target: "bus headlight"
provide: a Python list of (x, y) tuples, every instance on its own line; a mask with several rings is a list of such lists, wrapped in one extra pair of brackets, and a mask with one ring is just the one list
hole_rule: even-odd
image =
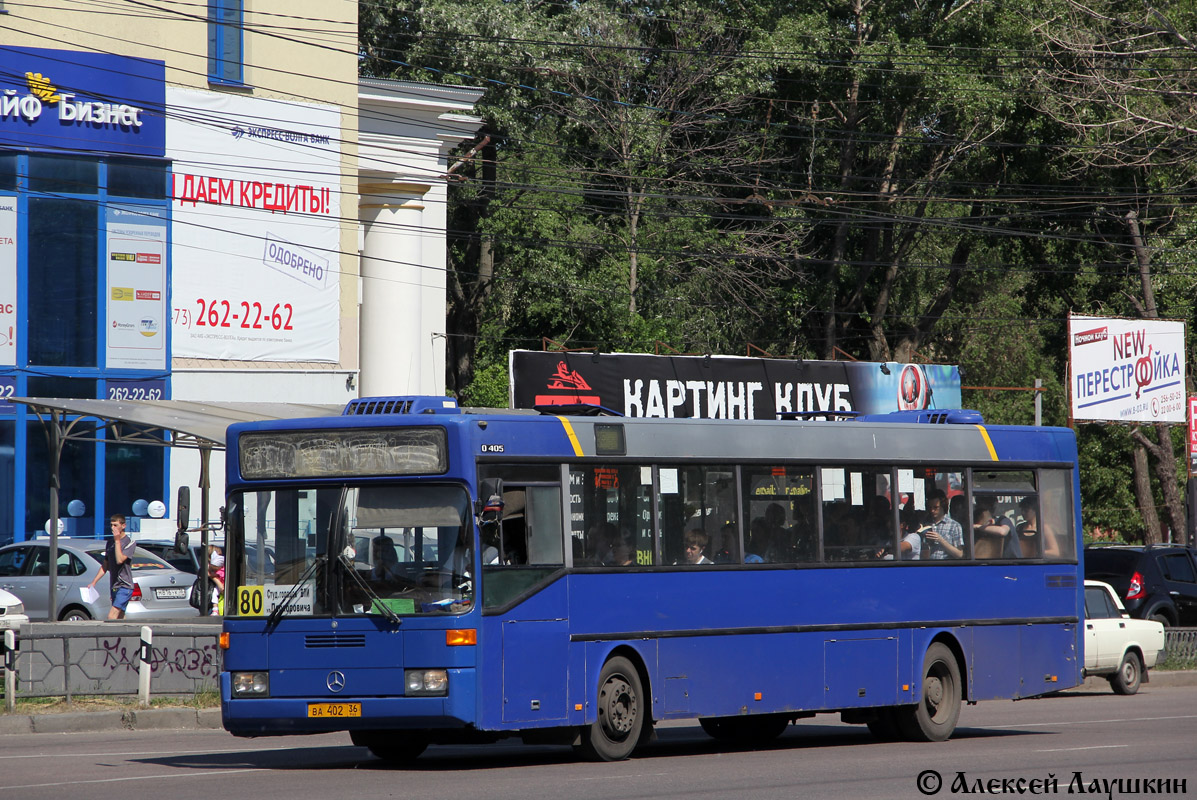
[(268, 672), (232, 672), (231, 677), (231, 692), (234, 697), (269, 697), (269, 691)]
[(448, 681), (447, 671), (443, 669), (413, 669), (405, 671), (406, 696), (424, 696), (447, 695)]

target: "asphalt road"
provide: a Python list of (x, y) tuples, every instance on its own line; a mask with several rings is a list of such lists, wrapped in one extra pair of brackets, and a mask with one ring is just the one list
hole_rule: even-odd
[[(830, 715), (799, 722), (769, 749), (733, 751), (716, 744), (691, 722), (661, 725), (658, 740), (624, 763), (597, 764), (578, 761), (570, 748), (525, 746), (517, 742), (475, 747), (431, 747), (413, 769), (391, 768), (350, 743), (346, 734), (242, 740), (216, 730), (132, 731), (0, 735), (0, 798), (115, 800), (151, 797), (164, 800), (343, 798), (424, 798), (428, 800), (566, 797), (576, 800), (639, 800), (643, 798), (892, 798), (953, 797), (1005, 791), (1009, 795), (1136, 797), (1146, 793), (1143, 786), (1109, 787), (1100, 782), (1137, 779), (1185, 781), (1184, 791), (1156, 791), (1152, 797), (1197, 796), (1197, 687), (1147, 687), (1137, 697), (1118, 697), (1107, 691), (1065, 694), (1020, 702), (996, 701), (963, 708), (956, 737), (943, 744), (877, 743), (863, 726), (843, 725)], [(940, 789), (928, 796), (937, 781), (927, 770), (939, 773)]]

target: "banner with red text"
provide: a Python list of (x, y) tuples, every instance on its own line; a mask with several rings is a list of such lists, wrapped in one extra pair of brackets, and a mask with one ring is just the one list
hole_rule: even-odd
[(0, 366), (14, 366), (16, 362), (17, 296), (17, 197), (0, 197)]
[(1159, 422), (1184, 423), (1186, 418), (1185, 389), (1185, 324), (1180, 321), (1071, 316), (1069, 321), (1070, 385), (1072, 419), (1080, 421)]
[(173, 160), (172, 199), (172, 350), (175, 357), (245, 360), (335, 362), (339, 359), (340, 221), (340, 113), (335, 107), (191, 90), (167, 88), (167, 157)]

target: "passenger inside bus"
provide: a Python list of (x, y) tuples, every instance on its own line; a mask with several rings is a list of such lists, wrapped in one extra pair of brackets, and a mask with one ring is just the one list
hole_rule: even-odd
[(706, 565), (714, 563), (704, 554), (710, 539), (702, 530), (692, 529), (685, 532), (683, 539), (683, 559), (679, 564), (696, 565)]
[[(930, 518), (930, 527), (923, 534), (926, 546), (923, 555), (924, 559), (939, 560), (964, 557), (963, 528), (956, 519), (947, 513), (948, 501), (942, 490), (934, 490), (928, 494), (927, 505)], [(963, 495), (957, 497), (963, 502)]]
[(976, 559), (1021, 558), (1021, 550), (1018, 545), (1015, 525), (1008, 517), (996, 513), (996, 498), (983, 496), (976, 499), (973, 525)]
[(1060, 557), (1060, 552), (1058, 542), (1054, 532), (1039, 519), (1037, 498), (1031, 494), (1019, 500), (1019, 509), (1022, 520), (1017, 526), (1018, 540), (1023, 558)]
[(371, 581), (378, 582), (392, 582), (400, 578), (399, 556), (394, 543), (386, 534), (381, 534), (371, 540), (372, 567), (369, 575)]

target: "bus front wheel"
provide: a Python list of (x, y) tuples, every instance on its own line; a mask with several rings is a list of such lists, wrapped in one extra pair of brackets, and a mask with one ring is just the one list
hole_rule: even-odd
[(951, 650), (944, 644), (935, 642), (928, 649), (924, 663), (921, 699), (916, 706), (896, 709), (899, 725), (906, 738), (912, 741), (945, 741), (953, 734), (959, 716), (962, 697), (962, 685), (959, 667)]
[(638, 744), (644, 724), (645, 711), (643, 690), (639, 675), (633, 664), (625, 657), (615, 656), (605, 663), (599, 676), (595, 722), (582, 730), (580, 749), (585, 757), (597, 761), (614, 761), (626, 759)]
[(353, 745), (367, 747), (375, 757), (392, 764), (408, 764), (415, 761), (429, 745), (427, 739), (415, 733), (396, 731), (350, 731)]

